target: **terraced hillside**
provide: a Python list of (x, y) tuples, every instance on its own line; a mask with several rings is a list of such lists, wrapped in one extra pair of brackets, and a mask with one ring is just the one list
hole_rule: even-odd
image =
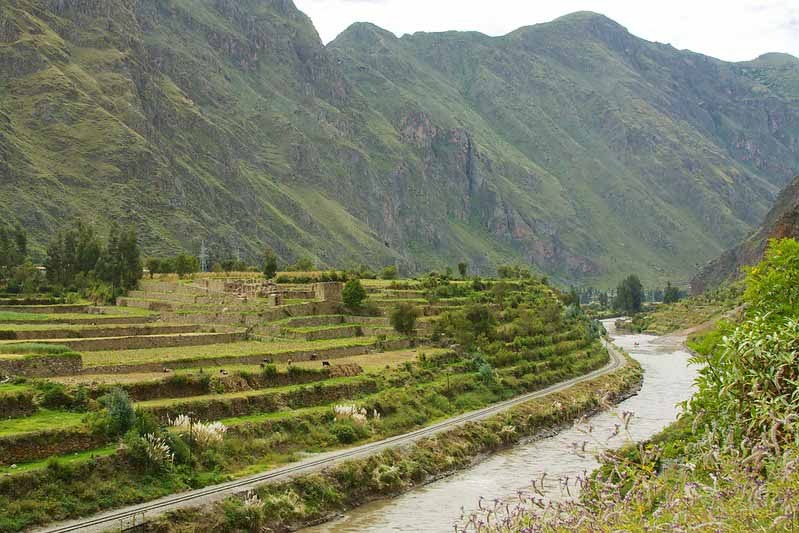
[[(294, 460), (298, 454), (323, 451), (409, 431), (429, 423), (595, 370), (608, 363), (608, 355), (587, 318), (563, 309), (557, 292), (535, 280), (470, 283), (427, 278), (390, 283), (363, 281), (369, 294), (359, 313), (344, 308), (339, 301), (313, 298), (274, 305), (275, 298), (248, 297), (210, 290), (196, 281), (144, 281), (141, 290), (121, 299), (116, 308), (85, 308), (85, 314), (19, 312), (0, 317), (0, 375), (0, 409), (6, 418), (0, 428), (0, 529), (7, 531), (132, 503), (261, 471)], [(419, 318), (414, 336), (397, 335), (387, 316), (399, 303), (418, 303)], [(295, 297), (338, 293), (315, 285), (270, 285), (270, 290)], [(159, 446), (166, 446), (170, 455), (157, 457)], [(120, 324), (102, 323), (123, 318), (131, 322)]]
[(473, 33), (416, 34), (401, 39), (370, 25), (356, 25), (325, 48), (307, 17), (288, 0), (140, 0), (11, 0), (0, 5), (0, 177), (0, 218), (29, 228), (38, 251), (62, 221), (80, 214), (101, 226), (112, 219), (137, 225), (147, 254), (164, 256), (180, 249), (196, 252), (204, 239), (219, 258), (239, 250), (252, 262), (268, 244), (287, 263), (307, 255), (321, 265), (395, 264), (412, 273), (467, 260), (474, 272), (492, 273), (499, 263), (528, 263), (558, 278), (609, 285), (617, 271), (638, 271), (650, 285), (688, 277), (695, 267), (735, 243), (762, 219), (778, 190), (799, 171), (799, 120), (794, 87), (799, 62), (769, 56), (747, 64), (732, 64), (636, 38), (600, 14), (580, 13), (495, 38)]

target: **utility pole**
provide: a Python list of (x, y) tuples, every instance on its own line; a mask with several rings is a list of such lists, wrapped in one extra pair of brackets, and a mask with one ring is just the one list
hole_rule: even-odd
[(209, 267), (208, 263), (209, 261), (209, 256), (205, 241), (204, 239), (201, 244), (200, 253), (199, 255), (200, 267), (201, 272), (209, 272)]

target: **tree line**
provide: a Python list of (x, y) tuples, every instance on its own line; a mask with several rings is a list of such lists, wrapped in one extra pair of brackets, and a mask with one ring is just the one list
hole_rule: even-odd
[(111, 300), (120, 293), (135, 288), (142, 276), (143, 266), (136, 230), (133, 226), (122, 228), (115, 222), (111, 223), (107, 237), (103, 239), (92, 226), (79, 221), (71, 228), (59, 232), (48, 244), (45, 265), (47, 279), (53, 286), (97, 296), (105, 300)]

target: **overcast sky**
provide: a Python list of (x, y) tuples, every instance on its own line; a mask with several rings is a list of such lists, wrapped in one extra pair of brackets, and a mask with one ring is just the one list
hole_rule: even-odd
[(502, 35), (522, 26), (548, 21), (573, 11), (588, 10), (604, 14), (623, 25), (634, 34), (645, 39), (667, 43), (681, 49), (688, 49), (730, 61), (749, 60), (767, 52), (787, 52), (799, 57), (799, 0), (489, 0), (295, 0), (296, 5), (311, 17), (323, 40), (327, 43), (355, 21), (371, 22), (398, 35), (420, 31), (475, 30), (491, 35)]

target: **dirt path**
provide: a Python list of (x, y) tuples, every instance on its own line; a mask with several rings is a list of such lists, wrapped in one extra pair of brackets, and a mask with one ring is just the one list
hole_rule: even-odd
[(460, 415), (412, 432), (349, 449), (315, 455), (305, 460), (282, 467), (229, 482), (183, 493), (172, 495), (150, 502), (103, 513), (91, 517), (48, 526), (34, 531), (55, 533), (70, 532), (101, 532), (111, 529), (120, 530), (148, 521), (166, 512), (207, 505), (221, 500), (230, 496), (247, 492), (267, 483), (272, 483), (321, 470), (349, 460), (362, 458), (390, 448), (405, 446), (422, 439), (470, 422), (481, 420), (531, 400), (539, 399), (553, 393), (561, 392), (577, 384), (614, 372), (625, 365), (625, 357), (612, 345), (606, 343), (611, 359), (606, 366), (582, 376), (478, 410)]

